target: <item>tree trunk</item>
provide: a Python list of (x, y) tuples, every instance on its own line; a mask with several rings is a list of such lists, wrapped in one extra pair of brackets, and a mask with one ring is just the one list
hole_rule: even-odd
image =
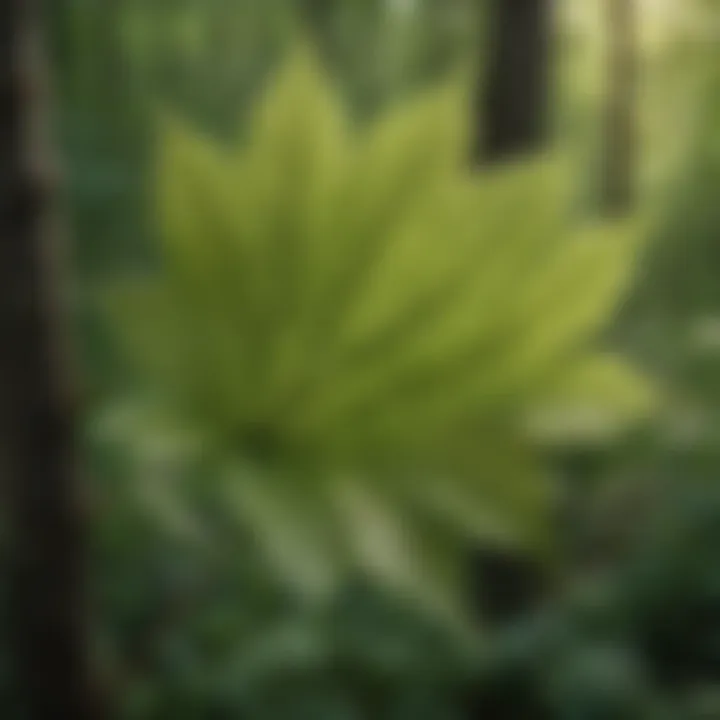
[(480, 163), (500, 162), (517, 155), (532, 152), (542, 147), (547, 137), (547, 121), (552, 14), (552, 0), (492, 0), (490, 7), (487, 70), (479, 97), (478, 119), (474, 159)]
[(39, 7), (33, 0), (0, 0), (0, 347), (0, 437), (9, 529), (9, 624), (15, 692), (24, 716), (35, 720), (88, 720), (100, 717), (97, 693), (91, 677), (85, 584), (83, 523), (78, 482), (78, 466), (74, 435), (74, 403), (66, 362), (64, 316), (58, 291), (57, 236), (52, 217), (52, 180), (45, 143), (42, 60), (40, 56)]
[[(529, 155), (542, 149), (548, 138), (548, 114), (551, 58), (552, 0), (491, 0), (488, 26), (489, 55), (486, 74), (478, 96), (475, 143), (472, 160), (475, 165), (492, 165)], [(548, 579), (544, 567), (533, 558), (505, 548), (485, 545), (475, 549), (471, 557), (472, 601), (480, 620), (501, 631), (518, 621), (539, 605), (548, 590)], [(509, 672), (472, 688), (467, 699), (467, 717), (497, 720), (504, 718), (546, 718), (545, 710), (523, 670), (512, 667)]]
[(634, 198), (635, 135), (634, 118), (637, 63), (636, 10), (634, 0), (606, 0), (607, 68), (607, 87), (602, 165), (601, 211), (607, 216), (622, 216), (631, 210)]
[[(473, 161), (477, 164), (495, 164), (538, 151), (546, 144), (548, 133), (549, 82), (551, 59), (551, 40), (553, 21), (552, 0), (493, 0), (490, 7), (489, 28), (489, 56), (486, 75), (478, 95), (477, 130)], [(486, 547), (478, 550), (473, 557), (473, 597), (481, 618), (500, 624), (509, 623), (525, 613), (544, 592), (545, 578), (541, 568), (531, 559), (500, 549)]]

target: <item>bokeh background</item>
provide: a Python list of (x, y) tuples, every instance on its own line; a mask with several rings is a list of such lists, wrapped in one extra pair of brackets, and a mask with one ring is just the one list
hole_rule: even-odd
[[(352, 578), (321, 600), (304, 595), (264, 558), (240, 524), (218, 509), (218, 470), (186, 459), (183, 445), (160, 424), (123, 415), (134, 386), (113, 344), (113, 327), (95, 300), (114, 280), (153, 266), (158, 242), (153, 187), (159, 137), (158, 111), (180, 119), (220, 145), (245, 131), (254, 107), (298, 37), (314, 44), (359, 129), (462, 68), (475, 69), (478, 102), (467, 110), (473, 127), (485, 126), (493, 108), (483, 92), (497, 62), (498, 38), (511, 38), (508, 63), (530, 53), (525, 30), (496, 8), (517, 0), (50, 0), (44, 10), (53, 94), (53, 129), (62, 169), (62, 215), (72, 247), (73, 318), (85, 407), (82, 442), (92, 493), (92, 579), (99, 669), (119, 717), (129, 720), (451, 720), (457, 718), (592, 720), (709, 720), (720, 717), (720, 99), (720, 5), (712, 0), (568, 0), (556, 2), (548, 47), (547, 129), (533, 152), (551, 147), (571, 162), (578, 214), (591, 218), (613, 210), (611, 183), (629, 186), (620, 206), (628, 218), (641, 217), (648, 238), (629, 298), (615, 315), (603, 341), (624, 353), (656, 383), (663, 398), (651, 418), (601, 441), (578, 441), (574, 426), (538, 453), (560, 492), (564, 512), (551, 522), (552, 551), (509, 548), (466, 568), (470, 617), (459, 625), (427, 609), (422, 592), (399, 592), (368, 577)], [(0, 715), (19, 719), (11, 656), (0, 663)], [(510, 299), (533, 273), (508, 281), (502, 292)], [(511, 217), (492, 241), (510, 244)], [(178, 484), (193, 514), (188, 516), (173, 495)], [(514, 113), (533, 112), (532, 101), (516, 103)], [(478, 447), (494, 443), (491, 435), (478, 438)], [(488, 172), (503, 172), (501, 157)]]

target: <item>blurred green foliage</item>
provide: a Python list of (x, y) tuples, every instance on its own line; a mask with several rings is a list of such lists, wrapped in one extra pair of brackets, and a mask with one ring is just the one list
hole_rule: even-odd
[(227, 499), (253, 529), (283, 577), (320, 587), (336, 585), (334, 574), (348, 559), (393, 585), (438, 595), (458, 585), (468, 542), (491, 532), (536, 543), (538, 518), (552, 510), (542, 474), (534, 469), (525, 424), (538, 434), (613, 432), (623, 420), (648, 412), (653, 393), (618, 360), (598, 354), (594, 340), (625, 295), (638, 256), (638, 237), (623, 224), (574, 228), (568, 218), (567, 181), (552, 161), (480, 174), (468, 171), (470, 114), (465, 91), (452, 83), (401, 104), (358, 134), (351, 132), (343, 108), (316, 62), (306, 51), (292, 55), (251, 118), (247, 142), (222, 149), (167, 120), (160, 140), (157, 203), (163, 248), (162, 269), (149, 278), (132, 278), (113, 293), (111, 319), (118, 327), (122, 346), (139, 372), (143, 396), (193, 437), (227, 477)]
[[(362, 575), (351, 578), (342, 593), (311, 604), (268, 570), (256, 537), (217, 493), (218, 466), (206, 453), (194, 454), (187, 430), (168, 423), (161, 406), (138, 413), (127, 389), (140, 387), (116, 351), (96, 299), (110, 283), (131, 275), (167, 280), (166, 259), (157, 235), (155, 167), (158, 149), (170, 149), (166, 162), (204, 163), (206, 156), (220, 155), (223, 168), (175, 176), (179, 183), (198, 181), (181, 209), (189, 213), (207, 201), (211, 223), (230, 220), (217, 174), (227, 172), (228, 157), (246, 145), (251, 111), (277, 63), (300, 32), (311, 31), (352, 119), (351, 126), (376, 128), (373, 121), (395, 106), (390, 118), (433, 81), (469, 61), (482, 62), (483, 3), (470, 0), (47, 0), (48, 31), (54, 58), (57, 130), (66, 161), (66, 206), (75, 249), (77, 320), (90, 408), (108, 411), (91, 426), (85, 443), (98, 498), (95, 556), (101, 614), (102, 648), (117, 701), (129, 720), (175, 718), (448, 720), (467, 717), (472, 703), (480, 717), (705, 720), (720, 717), (720, 499), (717, 488), (720, 367), (716, 271), (720, 187), (717, 39), (702, 43), (699, 34), (654, 51), (642, 98), (642, 199), (661, 208), (639, 282), (618, 323), (611, 328), (612, 341), (663, 380), (670, 396), (652, 428), (611, 451), (604, 445), (571, 469), (571, 481), (590, 486), (566, 543), (560, 581), (548, 608), (542, 608), (508, 628), (485, 628), (482, 638), (461, 635), (408, 597), (387, 594)], [(593, 176), (602, 93), (592, 58), (598, 33), (563, 38), (562, 68), (568, 80), (555, 104), (561, 142), (571, 145), (584, 171)], [(505, 185), (506, 209), (495, 216), (504, 225), (538, 229), (531, 216), (546, 202), (558, 209), (557, 179), (547, 167), (513, 171), (489, 184)], [(498, 298), (503, 306), (533, 283), (535, 256), (517, 254), (518, 269)], [(585, 399), (594, 404), (626, 385), (613, 364), (603, 366), (607, 385), (596, 381)], [(227, 441), (267, 450), (266, 432), (251, 433), (245, 411)], [(0, 653), (0, 712), (13, 719), (12, 688), (7, 683), (8, 660)], [(190, 340), (209, 329), (200, 318), (179, 317)], [(539, 416), (567, 441), (568, 415)], [(527, 315), (543, 333), (556, 312)], [(414, 289), (397, 275), (388, 278), (389, 297), (401, 289)], [(381, 196), (392, 177), (383, 166), (375, 191)], [(429, 155), (437, 148), (398, 142), (403, 149)], [(175, 119), (157, 136), (158, 110)], [(543, 242), (542, 233), (519, 233), (517, 242)], [(222, 408), (228, 376), (215, 372)], [(170, 326), (153, 323), (161, 350)], [(719, 11), (715, 0), (706, 2), (710, 28)], [(262, 183), (238, 185), (244, 193), (261, 191)], [(445, 246), (450, 240), (428, 233), (427, 242)], [(270, 162), (252, 166), (263, 175)]]

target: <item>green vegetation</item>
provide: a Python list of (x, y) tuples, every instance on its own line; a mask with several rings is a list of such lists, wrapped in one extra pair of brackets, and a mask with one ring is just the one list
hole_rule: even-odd
[[(717, 289), (720, 174), (717, 42), (702, 34), (719, 12), (715, 2), (639, 3), (634, 208), (626, 219), (598, 218), (605, 89), (603, 31), (594, 0), (568, 0), (589, 13), (559, 27), (550, 138), (543, 154), (474, 168), (470, 153), (483, 119), (476, 97), (494, 32), (486, 27), (488, 0), (115, 0), (58, 0), (46, 6), (56, 92), (56, 137), (65, 159), (64, 203), (73, 244), (71, 289), (85, 406), (82, 442), (93, 501), (92, 578), (99, 609), (96, 636), (112, 703), (126, 720), (457, 720), (469, 718), (706, 720), (720, 716), (720, 496), (719, 492), (720, 296)], [(505, 624), (480, 616), (470, 555), (487, 546), (540, 567), (548, 592)], [(0, 646), (0, 716), (18, 720), (11, 660)]]
[(284, 577), (302, 575), (322, 584), (347, 555), (391, 583), (448, 584), (472, 537), (491, 531), (526, 540), (537, 532), (538, 518), (552, 510), (545, 479), (535, 466), (528, 432), (545, 435), (567, 432), (605, 433), (649, 410), (651, 391), (617, 359), (596, 349), (596, 338), (626, 293), (638, 250), (637, 236), (624, 227), (574, 227), (569, 216), (568, 183), (554, 161), (474, 174), (466, 169), (468, 152), (466, 95), (452, 83), (390, 111), (362, 131), (353, 131), (325, 78), (305, 53), (291, 60), (253, 116), (248, 140), (224, 150), (172, 121), (164, 123), (160, 146), (157, 201), (163, 248), (160, 270), (150, 276), (132, 279), (111, 300), (131, 359), (136, 363), (144, 391), (231, 476), (223, 490), (261, 539)]

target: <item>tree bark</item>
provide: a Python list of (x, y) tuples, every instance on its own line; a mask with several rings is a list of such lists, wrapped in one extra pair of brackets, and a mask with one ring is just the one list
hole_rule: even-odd
[(478, 98), (477, 129), (474, 160), (480, 163), (502, 162), (517, 155), (533, 152), (541, 148), (547, 139), (547, 126), (551, 32), (552, 28), (552, 0), (492, 0), (490, 5), (487, 70)]
[(607, 87), (602, 165), (601, 211), (607, 216), (622, 216), (631, 211), (634, 199), (635, 141), (634, 113), (637, 66), (636, 10), (634, 0), (605, 0), (607, 46)]
[(84, 524), (75, 438), (75, 406), (64, 343), (68, 336), (59, 288), (58, 237), (53, 217), (53, 178), (46, 143), (44, 82), (39, 24), (40, 5), (32, 0), (0, 0), (0, 348), (0, 441), (7, 506), (9, 574), (9, 625), (15, 692), (24, 717), (34, 720), (95, 720), (101, 716), (97, 689), (92, 679), (87, 618)]
[[(530, 155), (542, 149), (548, 138), (548, 119), (553, 15), (552, 0), (492, 0), (490, 4), (487, 71), (477, 97), (475, 146), (471, 160), (475, 166), (493, 165)], [(542, 565), (533, 558), (506, 548), (487, 545), (475, 548), (471, 557), (471, 593), (473, 605), (481, 623), (486, 622), (501, 632), (527, 615), (542, 602), (548, 589), (548, 577)], [(523, 669), (511, 668), (509, 674), (488, 680), (470, 689), (466, 705), (468, 717), (495, 720), (502, 718), (545, 718), (547, 714)]]
[[(472, 161), (477, 165), (492, 165), (537, 152), (546, 144), (548, 137), (548, 115), (553, 17), (552, 0), (492, 0), (488, 19), (489, 39), (489, 55), (487, 71), (478, 94), (475, 145)], [(478, 613), (486, 620), (498, 624), (508, 623), (523, 615), (544, 594), (546, 578), (540, 567), (531, 559), (500, 548), (483, 547), (475, 551), (472, 563), (472, 593)]]

